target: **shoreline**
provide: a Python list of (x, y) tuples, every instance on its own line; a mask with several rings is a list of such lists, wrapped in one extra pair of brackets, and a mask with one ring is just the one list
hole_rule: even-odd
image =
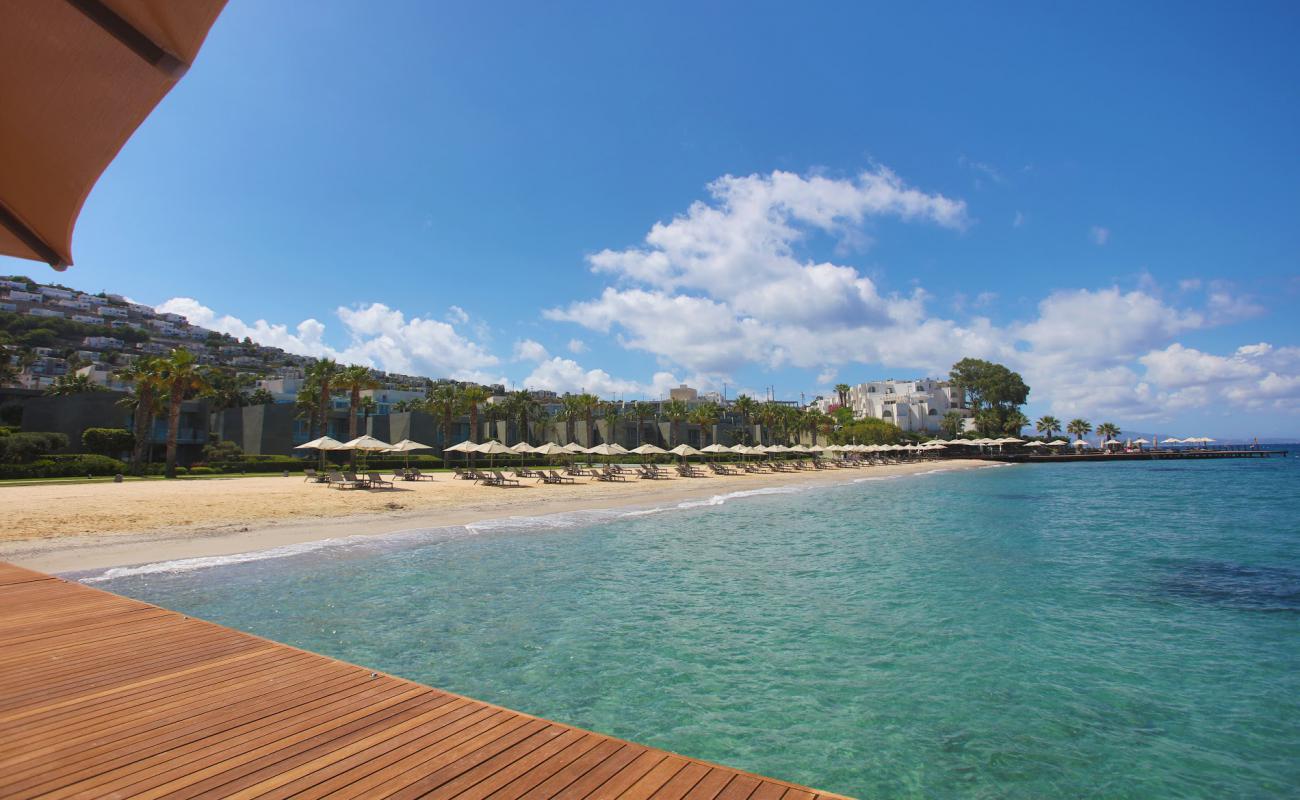
[[(520, 488), (503, 490), (475, 485), (440, 473), (434, 481), (398, 485), (398, 491), (380, 490), (366, 492), (360, 513), (349, 506), (363, 494), (303, 483), (301, 478), (261, 477), (221, 481), (22, 487), (3, 489), (11, 507), (15, 501), (41, 505), (41, 513), (17, 514), (15, 525), (0, 542), (0, 559), (46, 573), (67, 574), (197, 558), (216, 558), (356, 536), (377, 536), (425, 529), (446, 528), (509, 519), (611, 509), (668, 506), (756, 489), (845, 484), (864, 478), (892, 477), (994, 466), (993, 462), (961, 459), (822, 471), (665, 480), (547, 486), (524, 483)], [(191, 524), (176, 524), (176, 518), (202, 517)], [(135, 507), (142, 504), (157, 506), (151, 520), (148, 510)], [(126, 487), (145, 487), (124, 497)], [(186, 513), (186, 500), (198, 507)]]

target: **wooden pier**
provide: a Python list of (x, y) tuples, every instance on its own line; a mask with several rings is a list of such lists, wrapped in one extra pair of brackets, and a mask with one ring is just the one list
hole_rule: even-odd
[(1045, 454), (1022, 453), (1002, 454), (996, 453), (973, 456), (977, 458), (1015, 463), (1103, 462), (1166, 460), (1181, 460), (1263, 458), (1288, 455), (1286, 450), (1238, 449), (1186, 449), (1182, 450), (1146, 450), (1131, 452), (1104, 453), (1100, 452)]
[(161, 608), (0, 562), (0, 798), (158, 798), (415, 797), (507, 800), (511, 798), (691, 798), (695, 800), (812, 800), (837, 796), (646, 747), (491, 705), (236, 631)]

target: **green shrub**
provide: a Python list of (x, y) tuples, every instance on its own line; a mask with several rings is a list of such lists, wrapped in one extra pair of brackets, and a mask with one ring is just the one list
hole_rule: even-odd
[[(220, 471), (210, 466), (197, 465), (188, 468), (188, 474), (193, 475), (207, 475), (216, 474)], [(184, 468), (178, 468), (178, 471)]]
[(125, 472), (126, 466), (122, 461), (100, 455), (86, 454), (47, 457), (39, 459), (29, 464), (16, 464), (8, 463), (0, 464), (0, 479), (42, 478), (96, 476), (107, 476)]
[(131, 432), (123, 428), (86, 428), (82, 434), (82, 443), (84, 448), (92, 453), (108, 456), (129, 452), (134, 447), (135, 437)]
[(28, 463), (53, 451), (67, 447), (68, 441), (66, 434), (52, 432), (21, 432), (0, 437), (0, 462), (13, 463)]

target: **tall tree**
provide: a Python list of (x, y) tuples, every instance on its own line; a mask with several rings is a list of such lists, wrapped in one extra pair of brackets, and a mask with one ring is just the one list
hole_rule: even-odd
[(565, 424), (565, 432), (566, 444), (573, 442), (575, 434), (575, 422), (583, 417), (583, 411), (577, 395), (567, 394), (561, 398), (561, 407), (558, 416)]
[(528, 390), (518, 390), (509, 394), (506, 401), (506, 412), (517, 421), (519, 441), (530, 443), (529, 439), (529, 426), (531, 422), (539, 421), (543, 410), (541, 405)]
[(692, 423), (701, 426), (701, 446), (707, 446), (712, 443), (712, 433), (721, 417), (721, 410), (719, 406), (713, 403), (702, 403), (691, 410), (689, 419)]
[(599, 397), (588, 393), (584, 393), (577, 396), (577, 405), (585, 424), (585, 447), (593, 447), (593, 429), (594, 417), (601, 404)]
[(1066, 427), (1066, 431), (1071, 434), (1075, 435), (1078, 439), (1082, 439), (1091, 432), (1092, 428), (1091, 424), (1086, 420), (1079, 418), (1075, 418), (1068, 423)]
[[(320, 427), (321, 436), (328, 435), (329, 417), (333, 384), (339, 373), (339, 365), (331, 359), (319, 359), (306, 370), (307, 379), (316, 387), (318, 405), (316, 417)], [(322, 464), (324, 456), (324, 451), (322, 451)]]
[[(354, 439), (358, 436), (358, 425), (357, 414), (361, 404), (361, 392), (365, 390), (377, 389), (381, 384), (374, 378), (369, 368), (362, 365), (351, 365), (339, 371), (334, 381), (336, 387), (349, 392), (349, 411), (348, 434), (349, 440)], [(355, 451), (352, 451), (351, 456), (355, 459)]]
[(1062, 426), (1059, 419), (1050, 415), (1044, 415), (1039, 418), (1035, 424), (1036, 430), (1046, 438), (1050, 439), (1056, 431), (1062, 430)]
[(196, 357), (188, 350), (177, 348), (160, 363), (160, 382), (166, 387), (168, 395), (168, 424), (166, 442), (166, 456), (165, 477), (174, 478), (176, 474), (176, 466), (180, 417), (183, 403), (187, 395), (205, 390), (207, 384), (203, 371), (198, 367)]
[(1097, 426), (1096, 432), (1103, 443), (1108, 440), (1117, 440), (1121, 433), (1121, 429), (1115, 424), (1109, 422), (1105, 422)]
[(600, 410), (602, 419), (605, 423), (606, 427), (606, 443), (617, 443), (617, 427), (620, 420), (623, 416), (623, 408), (621, 404), (614, 401), (610, 401), (600, 404)]
[(815, 447), (818, 443), (818, 433), (824, 429), (831, 418), (816, 408), (808, 408), (804, 413), (803, 418), (803, 422), (812, 435), (812, 445)]
[(679, 441), (679, 425), (688, 418), (690, 412), (686, 403), (680, 400), (670, 400), (662, 405), (662, 415), (670, 421), (670, 436), (669, 447), (674, 447)]
[(839, 401), (840, 407), (848, 407), (848, 396), (851, 390), (851, 386), (846, 383), (840, 383), (835, 386), (835, 388)]
[(758, 404), (753, 398), (745, 394), (739, 394), (732, 405), (733, 411), (741, 417), (743, 432), (743, 442), (749, 442), (752, 437), (752, 426), (751, 422), (758, 410)]
[(636, 420), (637, 431), (636, 444), (639, 447), (642, 443), (642, 437), (644, 425), (647, 419), (648, 420), (657, 418), (657, 406), (653, 403), (642, 401), (636, 401), (632, 407), (632, 415)]
[(461, 412), (468, 415), (470, 423), (470, 441), (477, 443), (479, 439), (479, 411), (481, 406), (490, 395), (487, 389), (479, 385), (468, 385), (461, 390), (459, 395)]
[[(223, 411), (233, 408), (241, 408), (250, 404), (250, 398), (244, 393), (254, 380), (249, 376), (212, 368), (206, 372), (207, 387), (201, 395), (208, 401), (209, 415), (209, 425)], [(211, 426), (208, 433), (212, 433)]]
[(460, 406), (459, 391), (455, 384), (445, 383), (433, 386), (430, 390), (429, 396), (426, 402), (430, 414), (442, 420), (444, 447), (449, 447), (456, 443), (452, 441), (453, 418), (458, 412)]
[(117, 373), (117, 379), (130, 382), (133, 386), (132, 395), (128, 400), (133, 409), (132, 428), (135, 437), (131, 458), (130, 468), (133, 474), (142, 474), (146, 456), (151, 445), (157, 393), (159, 388), (159, 378), (160, 368), (156, 359), (143, 357), (136, 360)]
[(1019, 374), (1002, 365), (979, 359), (966, 358), (954, 364), (950, 372), (950, 380), (968, 398), (976, 419), (977, 426), (984, 435), (1002, 435), (1011, 427), (1009, 417), (1013, 412), (1017, 412), (1027, 400), (1029, 389)]

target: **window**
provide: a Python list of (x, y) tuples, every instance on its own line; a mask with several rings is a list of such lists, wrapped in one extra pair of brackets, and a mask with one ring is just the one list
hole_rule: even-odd
[(929, 417), (930, 416), (938, 416), (938, 411), (934, 408), (930, 408), (928, 412)]

